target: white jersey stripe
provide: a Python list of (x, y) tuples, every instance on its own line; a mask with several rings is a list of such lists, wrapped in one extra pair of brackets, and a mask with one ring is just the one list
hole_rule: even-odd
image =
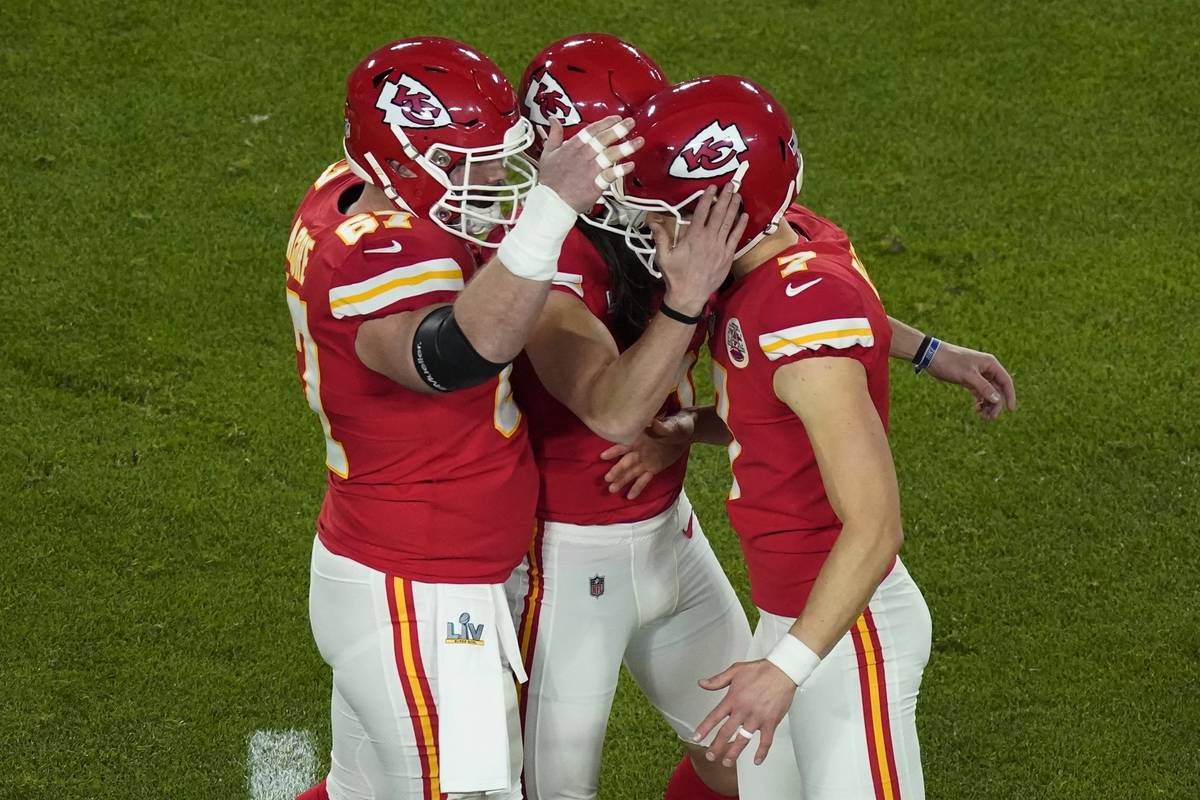
[(367, 280), (329, 289), (330, 310), (335, 319), (372, 313), (398, 301), (436, 291), (461, 291), (464, 285), (461, 269), (456, 261), (450, 258), (440, 258), (390, 270)]
[(759, 335), (759, 345), (765, 355), (771, 360), (794, 355), (806, 349), (814, 350), (824, 346), (842, 349), (857, 345), (868, 347), (873, 346), (874, 338), (868, 319), (864, 317), (828, 320), (791, 327)]

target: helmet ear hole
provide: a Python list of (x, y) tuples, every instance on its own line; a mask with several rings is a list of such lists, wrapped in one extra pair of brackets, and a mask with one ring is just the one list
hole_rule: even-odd
[(400, 177), (407, 178), (414, 178), (418, 177), (416, 173), (408, 167), (403, 165), (396, 161), (388, 158), (387, 163)]

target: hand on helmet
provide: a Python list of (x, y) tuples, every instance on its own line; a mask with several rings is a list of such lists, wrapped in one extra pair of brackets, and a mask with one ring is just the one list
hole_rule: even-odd
[(622, 141), (632, 128), (632, 119), (620, 119), (614, 114), (586, 127), (568, 141), (564, 142), (562, 125), (555, 119), (551, 119), (551, 128), (539, 162), (539, 183), (553, 189), (561, 199), (579, 213), (591, 210), (605, 189), (619, 176), (623, 176), (632, 170), (632, 164), (621, 162), (639, 149), (644, 141), (640, 137), (627, 141)]
[(655, 259), (662, 273), (666, 287), (665, 302), (672, 308), (690, 316), (699, 314), (710, 296), (718, 289), (728, 275), (737, 246), (748, 222), (748, 215), (740, 212), (740, 199), (733, 181), (727, 183), (718, 197), (715, 186), (709, 186), (698, 201), (690, 224), (681, 228), (678, 240), (672, 244), (672, 236), (660, 219), (651, 218), (649, 222), (656, 248)]

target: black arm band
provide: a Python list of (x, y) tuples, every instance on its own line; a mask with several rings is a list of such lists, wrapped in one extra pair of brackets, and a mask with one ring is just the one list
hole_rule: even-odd
[(685, 314), (672, 308), (664, 301), (660, 303), (659, 310), (666, 316), (671, 319), (686, 325), (694, 325), (700, 323), (703, 318), (703, 311), (700, 315), (690, 316)]
[(476, 351), (459, 326), (453, 314), (453, 306), (444, 306), (431, 311), (419, 324), (413, 336), (412, 354), (415, 366), (423, 381), (438, 392), (449, 392), (469, 388), (484, 383), (502, 371), (508, 365), (494, 363), (484, 358)]

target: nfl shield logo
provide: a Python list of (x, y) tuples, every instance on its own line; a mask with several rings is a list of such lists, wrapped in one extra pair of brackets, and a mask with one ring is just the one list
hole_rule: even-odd
[(605, 576), (597, 575), (589, 579), (590, 593), (592, 597), (598, 598), (604, 594), (605, 588)]

